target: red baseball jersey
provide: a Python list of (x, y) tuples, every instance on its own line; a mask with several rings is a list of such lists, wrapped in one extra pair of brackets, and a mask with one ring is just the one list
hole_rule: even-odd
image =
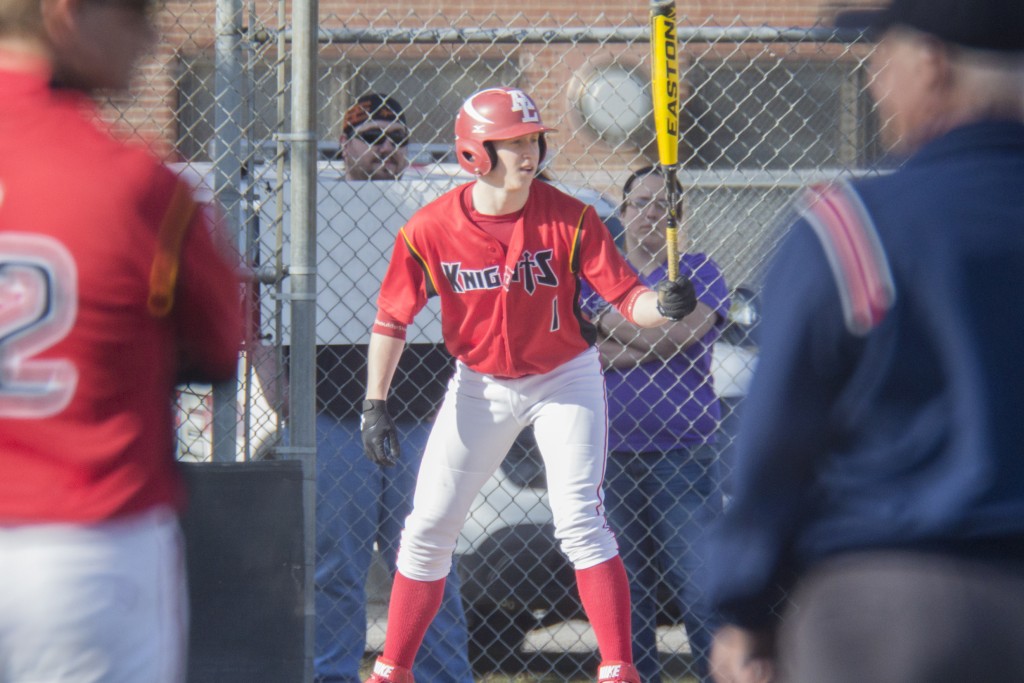
[(473, 224), (467, 216), (466, 199), (472, 183), (456, 188), (419, 210), (399, 232), (377, 305), (383, 314), (408, 325), (433, 294), (440, 296), (443, 338), (450, 353), (474, 370), (506, 379), (547, 372), (570, 360), (595, 342), (595, 330), (581, 313), (579, 303), (581, 277), (608, 301), (619, 300), (632, 290), (643, 287), (618, 250), (609, 231), (590, 206), (536, 179), (506, 250), (500, 242)]
[(49, 89), (45, 70), (30, 73), (0, 71), (0, 524), (54, 521), (87, 522), (181, 501), (181, 486), (174, 456), (173, 389), (186, 361), (191, 374), (209, 380), (230, 378), (236, 370), (242, 331), (240, 292), (235, 270), (214, 243), (208, 222), (174, 174), (145, 151), (118, 142), (98, 122), (94, 104), (79, 93)]

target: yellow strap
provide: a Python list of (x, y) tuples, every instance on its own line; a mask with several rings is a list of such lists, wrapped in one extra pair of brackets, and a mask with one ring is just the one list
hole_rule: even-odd
[(186, 233), (197, 207), (190, 189), (185, 183), (177, 182), (168, 207), (159, 228), (157, 247), (150, 273), (147, 306), (150, 314), (156, 317), (166, 317), (174, 306), (174, 294), (179, 268), (181, 247)]
[(570, 254), (569, 261), (571, 273), (576, 274), (579, 270), (578, 258), (577, 254), (581, 239), (581, 233), (587, 209), (590, 208), (587, 204), (583, 209), (574, 232), (572, 242), (570, 248)]

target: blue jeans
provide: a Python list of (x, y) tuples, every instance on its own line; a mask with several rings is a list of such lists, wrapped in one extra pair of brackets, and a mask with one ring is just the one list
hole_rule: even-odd
[(703, 538), (711, 521), (721, 512), (722, 506), (715, 451), (707, 444), (671, 450), (666, 453), (629, 454), (616, 452), (609, 455), (605, 488), (608, 519), (615, 531), (630, 583), (632, 608), (633, 650), (636, 667), (644, 683), (661, 683), (661, 669), (656, 639), (657, 585), (665, 583), (680, 610), (693, 656), (694, 672), (700, 681), (708, 680), (708, 656), (714, 627), (699, 593), (699, 572), (703, 567)]
[[(392, 468), (379, 467), (367, 459), (363, 452), (358, 417), (339, 421), (327, 416), (316, 416), (318, 473), (316, 599), (316, 681), (323, 683), (360, 683), (359, 668), (365, 649), (367, 622), (365, 587), (375, 541), (393, 576), (402, 525), (411, 508), (417, 472), (430, 425), (417, 422), (398, 423), (402, 460)], [(442, 606), (427, 632), (413, 667), (417, 681), (445, 683), (474, 683), (468, 659), (467, 630), (455, 565), (447, 578)]]

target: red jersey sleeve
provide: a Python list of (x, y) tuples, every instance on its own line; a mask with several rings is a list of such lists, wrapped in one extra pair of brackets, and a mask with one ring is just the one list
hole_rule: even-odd
[(229, 379), (236, 373), (243, 332), (243, 311), (240, 282), (237, 273), (237, 261), (223, 236), (216, 235), (208, 207), (199, 206), (192, 214), (181, 240), (174, 302), (170, 314), (174, 322), (184, 379), (210, 382)]
[(647, 286), (641, 285), (628, 291), (621, 297), (609, 303), (617, 310), (631, 323), (636, 324), (633, 314), (634, 307), (637, 300), (644, 293), (651, 291)]
[(397, 320), (382, 310), (378, 308), (374, 323), (371, 332), (395, 338), (405, 340), (407, 332), (407, 325)]
[(414, 233), (406, 226), (400, 230), (395, 242), (390, 262), (383, 281), (378, 299), (378, 311), (391, 320), (406, 325), (411, 324), (416, 315), (426, 304), (428, 294), (425, 264), (414, 243)]
[[(578, 262), (580, 274), (605, 301), (627, 303), (630, 310), (635, 297), (626, 296), (638, 288), (646, 289), (639, 280), (635, 272), (622, 255), (614, 241), (610, 232), (597, 215), (593, 207), (588, 207), (585, 212), (581, 227)], [(627, 318), (631, 318), (631, 311), (624, 311), (617, 305), (620, 310)]]

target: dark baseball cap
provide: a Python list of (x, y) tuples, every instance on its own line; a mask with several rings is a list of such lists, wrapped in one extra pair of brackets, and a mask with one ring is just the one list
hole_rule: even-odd
[(359, 97), (356, 101), (346, 112), (343, 119), (343, 132), (347, 135), (351, 135), (355, 128), (367, 121), (374, 120), (390, 123), (396, 121), (405, 125), (405, 120), (401, 105), (393, 98), (374, 93), (369, 93)]
[(865, 31), (869, 37), (876, 39), (893, 26), (902, 25), (933, 36), (944, 42), (968, 48), (1004, 52), (1024, 52), (1024, 0), (892, 0), (883, 7), (849, 9), (838, 12), (835, 19), (835, 28)]

